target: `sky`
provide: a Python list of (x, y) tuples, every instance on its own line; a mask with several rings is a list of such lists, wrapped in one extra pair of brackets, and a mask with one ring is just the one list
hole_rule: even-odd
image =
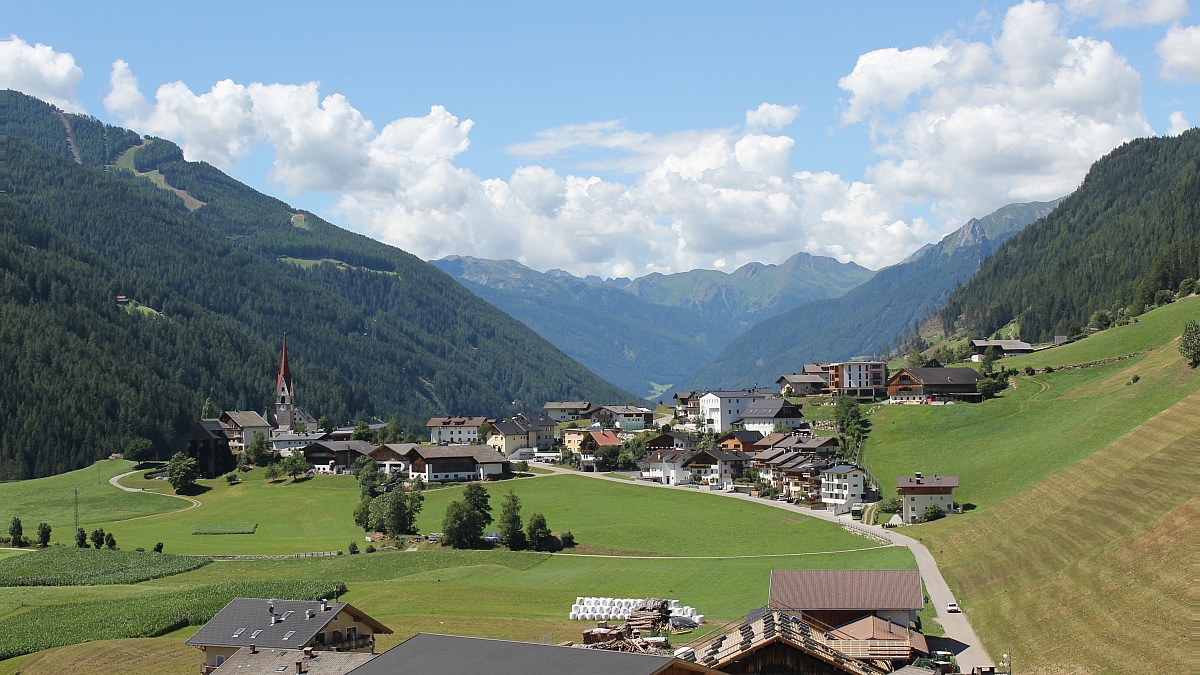
[(517, 260), (533, 268), (614, 277), (705, 268), (730, 271), (747, 262), (780, 263), (801, 250), (879, 269), (1004, 204), (1060, 198), (1078, 187), (1092, 163), (1131, 138), (1180, 133), (1200, 122), (1200, 23), (1188, 0), (1063, 0), (1059, 2), (543, 2), (249, 3), (217, 1), (201, 3), (21, 3), (6, 14), (8, 39), (0, 41), (0, 87), (18, 89), (64, 108), (179, 143), (189, 160), (205, 160), (265, 193), (429, 260), (451, 255)]

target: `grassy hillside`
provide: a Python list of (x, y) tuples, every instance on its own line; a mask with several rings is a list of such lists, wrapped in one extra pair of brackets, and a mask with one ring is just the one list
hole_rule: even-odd
[(1200, 508), (1195, 492), (1200, 425), (1200, 372), (1185, 367), (1176, 340), (1185, 320), (1200, 316), (1200, 297), (1193, 297), (1145, 314), (1137, 324), (1108, 330), (1075, 344), (1003, 361), (1006, 365), (1064, 366), (1144, 350), (1145, 355), (1103, 366), (1018, 378), (1018, 388), (982, 405), (881, 407), (874, 415), (866, 462), (890, 494), (896, 474), (920, 470), (958, 474), (963, 485), (955, 499), (978, 504), (977, 510), (904, 530), (927, 544), (992, 655), (1015, 653), (1017, 668), (1030, 673), (1134, 672), (1149, 662), (1167, 670), (1185, 669), (1191, 658), (1188, 641), (1161, 629), (1166, 625), (1189, 625), (1195, 524)]
[[(1188, 370), (1175, 342), (1186, 320), (1200, 316), (1200, 295), (1143, 314), (1138, 323), (1110, 329), (1073, 344), (998, 362), (1007, 367), (1021, 369), (1028, 365), (1062, 367), (1146, 350), (1144, 355), (1102, 366), (1030, 376), (1017, 375), (1015, 388), (1006, 389), (998, 398), (976, 405), (928, 406), (878, 406), (871, 416), (872, 428), (865, 452), (867, 465), (887, 496), (895, 495), (895, 476), (917, 472), (959, 475), (961, 487), (956, 493), (956, 501), (988, 507), (1015, 495), (1077, 461), (1200, 388), (1200, 371)], [(1135, 374), (1139, 382), (1128, 384)]]
[(72, 543), (74, 534), (75, 491), (78, 490), (79, 525), (87, 527), (106, 521), (123, 520), (178, 510), (187, 503), (162, 495), (124, 493), (114, 488), (108, 482), (112, 477), (128, 471), (134, 466), (134, 462), (118, 460), (104, 460), (86, 468), (46, 478), (0, 484), (0, 515), (6, 524), (15, 516), (21, 518), (27, 537), (36, 531), (36, 524), (47, 521), (54, 529), (54, 540)]

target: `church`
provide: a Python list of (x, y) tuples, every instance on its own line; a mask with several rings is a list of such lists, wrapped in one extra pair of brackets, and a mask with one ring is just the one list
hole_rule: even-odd
[(318, 421), (305, 410), (296, 406), (294, 397), (295, 393), (293, 379), (288, 360), (287, 336), (285, 332), (283, 339), (281, 362), (275, 389), (273, 409), (268, 409), (266, 417), (276, 432), (288, 432), (300, 424), (313, 431), (316, 427)]

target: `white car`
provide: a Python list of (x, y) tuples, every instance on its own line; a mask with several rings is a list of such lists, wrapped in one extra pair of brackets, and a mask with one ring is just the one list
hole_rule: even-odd
[(948, 613), (960, 613), (961, 611), (959, 605), (955, 602), (949, 602), (946, 608)]

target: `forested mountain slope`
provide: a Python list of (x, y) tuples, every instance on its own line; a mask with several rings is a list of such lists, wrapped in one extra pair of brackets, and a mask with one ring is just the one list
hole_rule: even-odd
[(760, 323), (727, 346), (719, 355), (684, 382), (684, 388), (762, 386), (773, 383), (781, 374), (797, 372), (804, 362), (838, 360), (876, 353), (883, 342), (937, 309), (957, 284), (967, 281), (979, 268), (981, 263), (1000, 243), (1053, 209), (1056, 201), (1008, 205), (983, 218), (973, 219), (935, 245), (923, 248), (903, 262), (881, 270), (869, 280), (838, 298), (810, 302), (772, 319)]
[(1177, 290), (1182, 279), (1197, 278), (1200, 267), (1200, 129), (1193, 129), (1178, 136), (1138, 139), (1125, 144), (1094, 164), (1080, 188), (1045, 219), (1012, 238), (987, 260), (972, 281), (951, 296), (940, 314), (946, 328), (973, 335), (988, 335), (1015, 319), (1023, 339), (1030, 341), (1050, 340), (1055, 334), (1073, 334), (1088, 324), (1093, 311), (1132, 308), (1134, 315), (1155, 301), (1157, 290)]
[[(631, 395), (595, 376), (516, 321), (471, 294), (446, 275), (405, 252), (343, 230), (242, 185), (207, 164), (184, 162), (176, 146), (156, 139), (133, 150), (137, 171), (152, 171), (205, 204), (190, 213), (178, 196), (133, 173), (100, 165), (139, 142), (97, 122), (67, 114), (79, 148), (79, 128), (99, 130), (97, 150), (81, 152), (82, 166), (56, 135), (66, 133), (60, 117), (49, 105), (15, 92), (7, 92), (6, 190), (0, 199), (0, 479), (40, 476), (75, 468), (120, 449), (131, 436), (147, 436), (163, 450), (196, 417), (206, 396), (220, 408), (265, 409), (271, 398), (281, 336), (287, 331), (299, 406), (340, 423), (359, 417), (393, 418), (422, 431), (425, 419), (436, 414), (503, 415), (562, 399), (627, 400)], [(115, 295), (128, 296), (141, 308), (118, 306)]]
[(587, 367), (622, 387), (651, 398), (694, 371), (697, 363), (705, 363), (750, 325), (812, 299), (837, 296), (872, 276), (870, 271), (855, 264), (799, 253), (780, 265), (748, 264), (730, 273), (701, 269), (671, 275), (653, 274), (632, 281), (576, 277), (563, 271), (536, 272), (512, 260), (490, 260), (453, 256), (431, 262), (478, 295), (518, 319)]

